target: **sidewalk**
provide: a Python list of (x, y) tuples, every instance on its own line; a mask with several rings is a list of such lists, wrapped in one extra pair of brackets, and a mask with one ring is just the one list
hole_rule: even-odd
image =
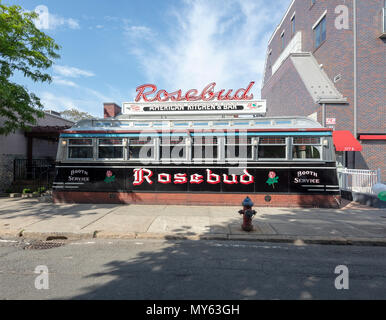
[(242, 217), (237, 213), (242, 207), (177, 206), (154, 205), (150, 206), (101, 204), (72, 204), (59, 205), (37, 199), (22, 199), (0, 198), (0, 239), (21, 238), (46, 240), (51, 237), (71, 240), (80, 239), (105, 238), (136, 239), (188, 239), (197, 240), (204, 239), (284, 242), (300, 244), (304, 243), (386, 245), (386, 210), (368, 207), (346, 202), (344, 208), (336, 209), (255, 208), (258, 213), (253, 221), (255, 228), (253, 232), (248, 233), (241, 230)]

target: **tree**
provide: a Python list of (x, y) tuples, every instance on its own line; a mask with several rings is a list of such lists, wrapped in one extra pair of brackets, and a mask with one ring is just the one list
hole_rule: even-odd
[(0, 0), (0, 119), (2, 119), (0, 129), (0, 134), (8, 134), (18, 129), (27, 129), (31, 125), (36, 124), (36, 119), (44, 116), (43, 107), (39, 99), (35, 94), (30, 92), (23, 86), (15, 83), (10, 80), (15, 72), (20, 72), (26, 77), (35, 82), (52, 82), (51, 76), (44, 71), (52, 66), (53, 60), (59, 58), (58, 51), (60, 47), (53, 39), (42, 32), (35, 26), (34, 22), (39, 16), (33, 12), (26, 12), (19, 6), (7, 6), (2, 4)]
[(72, 108), (61, 112), (61, 116), (64, 118), (74, 122), (78, 122), (78, 121), (86, 119), (90, 119), (94, 118), (92, 115), (86, 112), (82, 112), (74, 108)]

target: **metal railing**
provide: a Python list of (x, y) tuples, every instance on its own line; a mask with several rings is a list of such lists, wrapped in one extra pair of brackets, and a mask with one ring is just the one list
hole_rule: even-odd
[(372, 187), (376, 184), (381, 182), (381, 169), (375, 170), (366, 170), (356, 169), (338, 168), (338, 176), (340, 188), (343, 191), (347, 191), (361, 193), (370, 194), (374, 194)]
[(35, 190), (42, 187), (49, 188), (52, 184), (54, 179), (55, 173), (55, 161), (48, 159), (35, 159), (31, 160), (25, 159), (14, 159), (14, 183), (24, 183), (30, 185), (32, 185)]

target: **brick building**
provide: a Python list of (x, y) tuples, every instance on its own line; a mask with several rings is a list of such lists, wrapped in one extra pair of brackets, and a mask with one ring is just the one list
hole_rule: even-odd
[(386, 181), (386, 27), (386, 0), (293, 0), (269, 41), (261, 94), (263, 99), (267, 100), (267, 116), (290, 115), (300, 115), (312, 117), (327, 127), (332, 127), (336, 130), (349, 130), (362, 146), (362, 152), (347, 152), (337, 153), (339, 161), (348, 168), (382, 170), (382, 179)]

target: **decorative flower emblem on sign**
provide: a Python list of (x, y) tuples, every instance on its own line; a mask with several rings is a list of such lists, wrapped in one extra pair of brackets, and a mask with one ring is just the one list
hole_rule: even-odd
[(111, 183), (115, 181), (115, 177), (112, 172), (113, 171), (108, 170), (106, 173), (106, 178), (103, 180), (107, 183)]
[(274, 189), (274, 184), (277, 183), (278, 183), (279, 178), (274, 171), (270, 171), (272, 172), (269, 172), (268, 177), (269, 177), (267, 181), (266, 182), (267, 184), (272, 186)]

